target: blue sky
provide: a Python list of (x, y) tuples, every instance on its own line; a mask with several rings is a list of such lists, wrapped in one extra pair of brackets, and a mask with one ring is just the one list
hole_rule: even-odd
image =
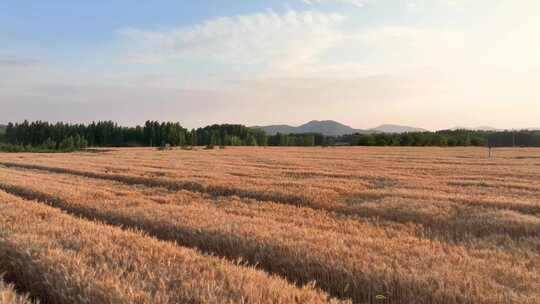
[(371, 127), (384, 123), (405, 124), (434, 129), (463, 125), (492, 125), (505, 128), (539, 127), (540, 103), (536, 93), (536, 80), (540, 74), (540, 45), (534, 37), (540, 24), (536, 16), (540, 4), (532, 0), (400, 0), (171, 1), (23, 1), (5, 0), (0, 3), (0, 116), (0, 122), (28, 119), (83, 121), (113, 119), (132, 126), (147, 119), (178, 120), (190, 128), (216, 122), (233, 122), (247, 124), (300, 123), (313, 119), (334, 119), (358, 127)]
[[(273, 10), (279, 13), (284, 11), (313, 9), (314, 5), (310, 5), (301, 0), (288, 2), (271, 0), (240, 1), (236, 0), (230, 1), (215, 0), (211, 1), (134, 1), (122, 0), (108, 1), (104, 0), (84, 1), (53, 0), (51, 1), (5, 0), (0, 3), (0, 26), (2, 33), (15, 41), (14, 45), (6, 45), (2, 53), (29, 52), (18, 45), (39, 47), (46, 43), (48, 47), (44, 50), (54, 55), (58, 52), (73, 51), (111, 42), (116, 38), (115, 30), (126, 27), (154, 28), (186, 26), (225, 16), (234, 16)], [(409, 21), (433, 20), (433, 16), (427, 16), (420, 14), (400, 14), (401, 5), (383, 7), (385, 16), (371, 14), (381, 7), (371, 7), (357, 10), (354, 15), (360, 25), (383, 23), (389, 19), (396, 24)], [(351, 10), (351, 4), (329, 1), (316, 5), (317, 10), (345, 13)]]
[(49, 1), (19, 1), (9, 0), (0, 2), (0, 24), (3, 30), (16, 36), (20, 36), (36, 41), (41, 39), (45, 42), (54, 41), (59, 35), (63, 39), (62, 43), (70, 47), (82, 47), (98, 43), (102, 43), (113, 39), (115, 29), (127, 26), (153, 27), (158, 26), (180, 26), (199, 22), (206, 19), (229, 15), (244, 14), (254, 11), (262, 10), (280, 3), (275, 0), (273, 5), (268, 5), (273, 1), (243, 1), (231, 6), (224, 1), (132, 1), (124, 0), (108, 1), (104, 0), (88, 1), (61, 1), (57, 0)]

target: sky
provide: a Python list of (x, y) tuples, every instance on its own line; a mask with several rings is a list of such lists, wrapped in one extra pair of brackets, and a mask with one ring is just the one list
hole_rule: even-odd
[(197, 1), (165, 0), (146, 1), (118, 0), (33, 0), (1, 0), (0, 5), (0, 122), (31, 120), (86, 122), (97, 120), (113, 120), (125, 125), (143, 124), (145, 120), (178, 121), (190, 128), (216, 123), (238, 123), (248, 125), (288, 124), (299, 125), (311, 120), (336, 120), (357, 128), (368, 128), (388, 123), (415, 126), (434, 130), (455, 127), (540, 128), (540, 42), (538, 38), (540, 1), (530, 0), (204, 0)]

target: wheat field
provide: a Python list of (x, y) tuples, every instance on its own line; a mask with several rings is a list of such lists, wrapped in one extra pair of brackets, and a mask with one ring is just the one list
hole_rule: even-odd
[(238, 148), (159, 151), (147, 148), (101, 150), (66, 154), (0, 154), (0, 273), (10, 285), (0, 284), (0, 300), (4, 303), (24, 303), (26, 299), (16, 295), (27, 294), (40, 303), (415, 303), (540, 303), (540, 149), (496, 149), (492, 159), (482, 148)]

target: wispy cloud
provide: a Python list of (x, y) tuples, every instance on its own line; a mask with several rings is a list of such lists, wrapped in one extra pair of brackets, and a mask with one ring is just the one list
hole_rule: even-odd
[[(474, 24), (465, 30), (461, 27), (425, 26), (388, 22), (376, 25), (357, 26), (351, 15), (314, 11), (289, 11), (280, 14), (270, 10), (262, 13), (212, 19), (191, 26), (151, 29), (127, 28), (118, 31), (127, 56), (132, 62), (154, 64), (176, 61), (193, 65), (209, 65), (220, 63), (228, 69), (222, 73), (232, 74), (237, 70), (249, 70), (250, 77), (265, 75), (273, 77), (287, 75), (296, 77), (327, 76), (329, 72), (342, 79), (344, 75), (363, 76), (384, 73), (398, 73), (402, 67), (427, 66), (445, 68), (457, 66), (475, 66), (484, 65), (513, 66), (517, 63), (524, 67), (524, 61), (535, 64), (540, 62), (537, 50), (539, 44), (530, 38), (538, 21), (524, 19), (526, 12), (519, 11), (522, 20), (513, 19), (519, 13), (505, 14), (517, 6), (502, 2), (490, 10), (491, 16), (483, 18), (483, 22)], [(456, 1), (437, 0), (438, 3), (469, 3), (464, 0)], [(311, 4), (332, 0), (304, 0)], [(357, 5), (369, 3), (365, 0), (351, 1)], [(528, 56), (517, 57), (517, 49)], [(408, 1), (426, 5), (424, 0)]]
[(130, 50), (130, 58), (136, 62), (149, 63), (159, 63), (171, 60), (186, 58), (193, 60), (219, 61), (231, 64), (273, 64), (277, 59), (291, 62), (302, 61), (310, 61), (322, 50), (332, 47), (334, 42), (339, 38), (339, 32), (335, 29), (345, 20), (344, 16), (334, 13), (326, 13), (309, 11), (299, 12), (291, 10), (283, 14), (278, 14), (272, 11), (263, 13), (213, 19), (197, 25), (168, 29), (152, 30), (129, 28), (118, 31), (126, 46)]

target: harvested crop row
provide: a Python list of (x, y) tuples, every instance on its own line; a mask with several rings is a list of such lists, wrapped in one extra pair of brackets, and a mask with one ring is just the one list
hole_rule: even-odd
[[(298, 282), (316, 280), (319, 287), (337, 296), (353, 298), (356, 302), (371, 300), (378, 293), (385, 293), (397, 303), (496, 303), (508, 300), (524, 303), (533, 303), (538, 296), (540, 274), (533, 256), (526, 260), (502, 252), (487, 250), (476, 251), (457, 246), (451, 246), (415, 237), (412, 232), (381, 228), (358, 221), (337, 218), (324, 212), (269, 203), (246, 204), (232, 198), (217, 203), (194, 194), (179, 193), (164, 197), (159, 189), (126, 186), (118, 183), (58, 174), (51, 176), (36, 172), (24, 172), (2, 169), (3, 188), (17, 194), (47, 201), (55, 206), (86, 217), (95, 218), (116, 224), (139, 228), (163, 239), (176, 240), (183, 244), (231, 258), (241, 257), (254, 264)], [(509, 280), (498, 282), (501, 275)]]
[(14, 289), (12, 285), (6, 284), (0, 277), (0, 304), (29, 304), (30, 302), (28, 298), (28, 297), (18, 294)]
[(308, 287), (300, 289), (279, 278), (271, 277), (259, 271), (247, 267), (234, 265), (217, 258), (203, 256), (195, 251), (178, 247), (171, 243), (161, 242), (141, 234), (75, 218), (50, 207), (22, 200), (0, 191), (0, 269), (22, 288), (29, 291), (47, 303), (327, 303), (326, 295)]

